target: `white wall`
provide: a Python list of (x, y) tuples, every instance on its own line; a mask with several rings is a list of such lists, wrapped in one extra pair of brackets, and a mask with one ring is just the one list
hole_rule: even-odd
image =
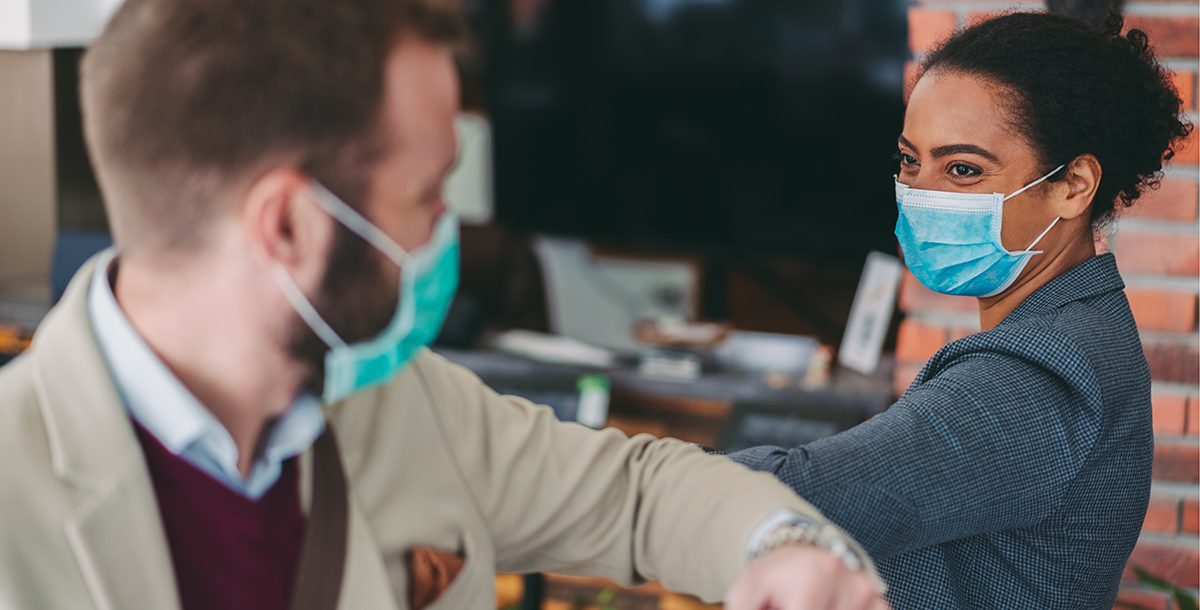
[(492, 175), (492, 144), (490, 124), (486, 118), (478, 115), (463, 113), (455, 121), (459, 147), (458, 163), (445, 184), (445, 195), (448, 207), (459, 215), (465, 224), (485, 224), (491, 221), (493, 216)]
[[(699, 287), (698, 274), (693, 266), (685, 262), (651, 261), (595, 257), (585, 242), (556, 238), (539, 238), (534, 245), (542, 265), (546, 284), (551, 330), (562, 335), (623, 352), (640, 352), (646, 348), (633, 339), (631, 329), (634, 322), (640, 319), (658, 317), (695, 318)], [(663, 303), (659, 296), (665, 292), (674, 292), (681, 297), (674, 306)]]
[(56, 194), (54, 120), (53, 60), (51, 51), (12, 52), (0, 50), (0, 182), (0, 283), (7, 284), (15, 279), (48, 278), (56, 224)]
[(0, 0), (0, 49), (19, 50), (73, 46), (84, 46), (97, 36), (112, 13), (120, 4), (122, 0)]

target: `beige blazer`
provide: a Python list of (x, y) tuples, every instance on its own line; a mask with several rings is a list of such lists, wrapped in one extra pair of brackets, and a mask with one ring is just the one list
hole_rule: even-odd
[[(666, 587), (714, 600), (720, 598), (742, 570), (750, 531), (772, 512), (785, 507), (817, 518), (817, 512), (776, 480), (676, 441), (590, 429), (556, 420), (549, 409), (493, 393), (471, 373), (426, 352), (391, 383), (327, 408), (327, 414), (338, 435), (350, 484), (350, 537), (342, 609), (406, 609), (405, 550), (419, 545), (464, 553), (465, 567), (434, 608), (494, 608), (493, 572), (549, 571), (607, 577), (626, 584), (661, 578)], [(93, 260), (76, 276), (61, 303), (45, 319), (30, 350), (0, 371), (0, 609), (142, 610), (180, 607), (169, 554), (148, 471), (128, 417), (94, 339), (86, 304)], [(303, 480), (308, 494), (308, 455), (304, 458)]]

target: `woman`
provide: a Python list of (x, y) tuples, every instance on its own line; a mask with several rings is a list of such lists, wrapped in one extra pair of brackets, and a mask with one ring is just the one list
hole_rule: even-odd
[(1181, 120), (1180, 101), (1139, 30), (1122, 36), (1119, 16), (1101, 32), (1073, 19), (1046, 14), (1011, 14), (962, 31), (929, 56), (911, 96), (898, 146), (896, 233), (908, 267), (929, 289), (978, 298), (982, 332), (944, 346), (927, 364), (903, 396), (890, 410), (845, 433), (791, 450), (762, 446), (732, 456), (748, 466), (776, 474), (858, 539), (878, 561), (896, 609), (1112, 608), (1123, 567), (1136, 541), (1148, 502), (1152, 455), (1150, 377), (1113, 255), (1096, 255), (1093, 233), (1158, 182), (1163, 162), (1192, 127)]

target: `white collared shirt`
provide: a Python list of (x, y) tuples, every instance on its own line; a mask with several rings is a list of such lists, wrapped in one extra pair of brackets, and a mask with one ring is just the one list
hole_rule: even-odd
[(325, 419), (318, 399), (310, 394), (301, 394), (270, 430), (270, 436), (248, 477), (243, 477), (237, 469), (238, 453), (234, 441), (226, 429), (175, 376), (142, 339), (121, 310), (108, 279), (115, 253), (110, 249), (99, 262), (89, 290), (89, 313), (100, 350), (108, 365), (118, 390), (132, 418), (161, 442), (166, 448), (230, 488), (252, 499), (258, 499), (270, 489), (279, 478), (283, 462), (306, 451), (325, 428)]

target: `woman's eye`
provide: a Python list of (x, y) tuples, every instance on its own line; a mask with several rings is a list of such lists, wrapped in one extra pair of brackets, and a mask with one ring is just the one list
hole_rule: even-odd
[(902, 152), (898, 152), (896, 157), (902, 166), (915, 166), (919, 164), (917, 158)]
[(970, 178), (979, 176), (983, 173), (980, 169), (972, 166), (960, 163), (956, 163), (951, 165), (949, 169), (953, 177), (958, 178)]

